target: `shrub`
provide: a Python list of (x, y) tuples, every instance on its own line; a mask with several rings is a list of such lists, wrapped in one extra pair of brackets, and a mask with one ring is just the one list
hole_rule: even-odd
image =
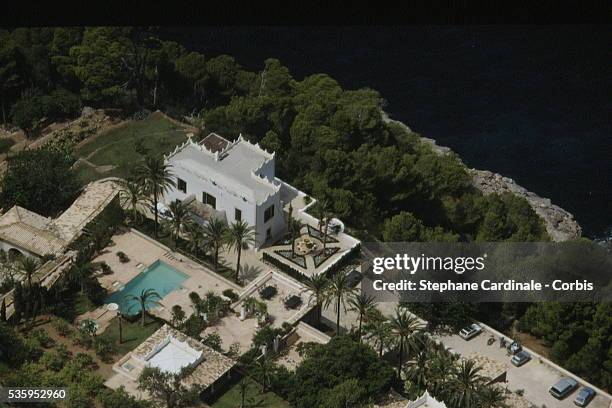
[(222, 350), (222, 342), (221, 338), (218, 333), (211, 333), (202, 338), (202, 343), (206, 345), (216, 351), (221, 352)]
[(119, 259), (120, 262), (122, 263), (126, 263), (130, 261), (129, 257), (123, 252), (122, 251), (118, 251), (116, 254)]
[(178, 327), (182, 325), (185, 320), (186, 315), (181, 306), (179, 305), (175, 305), (172, 307), (171, 316), (171, 320), (172, 324), (174, 327)]
[(264, 289), (266, 289), (270, 288), (269, 291), (265, 296), (261, 294), (260, 295), (263, 299), (268, 300), (275, 296), (277, 293), (278, 292), (276, 287), (272, 286), (269, 286)]
[(92, 346), (92, 337), (88, 334), (80, 330), (78, 330), (73, 332), (71, 336), (73, 345), (81, 346), (87, 349), (91, 348)]
[(237, 301), (239, 299), (239, 295), (235, 293), (232, 289), (227, 289), (223, 291), (222, 294), (228, 298), (233, 302)]
[(37, 330), (32, 331), (30, 335), (31, 337), (32, 338), (39, 342), (41, 346), (45, 348), (49, 348), (53, 346), (55, 342), (44, 330), (40, 329), (35, 329)]
[(112, 340), (106, 337), (96, 337), (93, 343), (96, 354), (100, 357), (102, 361), (107, 362), (112, 361), (112, 355), (116, 352), (116, 348)]
[(13, 139), (9, 138), (3, 138), (1, 139), (0, 140), (0, 153), (5, 153), (9, 151), (11, 147), (12, 146), (16, 143), (15, 142)]
[(103, 275), (109, 275), (113, 273), (113, 272), (110, 266), (104, 261), (103, 260), (100, 264), (100, 269)]
[(184, 332), (189, 336), (193, 338), (200, 339), (200, 333), (207, 327), (205, 321), (201, 317), (195, 315), (192, 315), (184, 322), (183, 327)]

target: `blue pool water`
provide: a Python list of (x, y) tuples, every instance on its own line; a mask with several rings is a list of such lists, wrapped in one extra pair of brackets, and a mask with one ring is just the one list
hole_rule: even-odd
[[(104, 303), (117, 303), (120, 307), (121, 312), (127, 314), (134, 314), (139, 313), (141, 309), (138, 301), (125, 301), (126, 295), (132, 295), (139, 296), (143, 290), (154, 289), (162, 299), (169, 293), (181, 287), (182, 282), (186, 280), (188, 276), (165, 263), (158, 260), (152, 264), (130, 281), (120, 290), (111, 294)], [(147, 308), (154, 306), (150, 303)]]

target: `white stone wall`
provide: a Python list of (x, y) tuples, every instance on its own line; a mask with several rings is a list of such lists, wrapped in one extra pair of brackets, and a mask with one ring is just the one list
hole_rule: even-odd
[[(163, 200), (166, 204), (178, 199), (183, 200), (189, 195), (193, 194), (198, 201), (202, 202), (202, 193), (205, 192), (212, 195), (216, 198), (216, 209), (225, 211), (228, 223), (232, 223), (236, 221), (235, 216), (235, 208), (240, 209), (242, 220), (255, 227), (256, 231), (256, 243), (255, 247), (261, 247), (265, 242), (266, 232), (267, 228), (272, 228), (272, 235), (273, 239), (280, 237), (284, 231), (285, 225), (280, 198), (280, 191), (269, 197), (265, 202), (258, 206), (254, 201), (246, 200), (223, 188), (223, 186), (215, 185), (208, 180), (204, 180), (196, 175), (175, 165), (172, 169), (174, 176), (185, 181), (187, 185), (186, 193), (174, 188), (169, 191), (165, 196)], [(271, 205), (275, 205), (275, 213), (273, 218), (264, 224), (264, 212)], [(266, 167), (266, 172), (271, 171)]]
[[(256, 225), (256, 240), (257, 242), (256, 247), (260, 247), (265, 243), (267, 229), (271, 228), (271, 243), (275, 241), (281, 237), (285, 231), (285, 218), (282, 210), (282, 206), (280, 198), (280, 191), (271, 196), (263, 203), (257, 207), (256, 216), (257, 214)], [(266, 222), (264, 222), (264, 213), (272, 204), (274, 207), (274, 217)]]

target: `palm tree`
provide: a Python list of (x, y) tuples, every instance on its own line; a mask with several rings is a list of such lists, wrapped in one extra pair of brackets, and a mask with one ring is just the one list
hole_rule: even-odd
[(377, 303), (374, 297), (368, 295), (364, 293), (354, 294), (349, 300), (350, 310), (359, 313), (359, 319), (358, 334), (359, 342), (361, 342), (362, 326), (364, 316), (370, 313), (374, 309), (376, 308)]
[(133, 301), (137, 301), (141, 309), (141, 326), (145, 326), (145, 321), (146, 309), (148, 305), (159, 305), (160, 303), (161, 297), (154, 289), (150, 288), (151, 289), (143, 289), (140, 295), (136, 296), (137, 295), (130, 294), (125, 297), (125, 302)]
[(422, 329), (422, 325), (419, 321), (418, 318), (411, 314), (407, 311), (398, 306), (395, 311), (395, 313), (390, 322), (392, 335), (397, 339), (399, 347), (398, 365), (397, 370), (399, 376), (401, 372), (404, 352), (406, 348), (413, 350), (416, 348), (416, 342), (413, 335)]
[[(325, 254), (326, 249), (329, 219), (331, 216), (331, 209), (330, 202), (326, 199), (322, 199), (324, 200), (319, 201), (316, 207), (316, 212), (319, 219), (319, 232), (323, 234), (323, 254)], [(323, 230), (321, 232), (321, 225), (323, 226)]]
[(186, 246), (188, 250), (198, 257), (200, 253), (204, 252), (207, 245), (207, 239), (204, 228), (196, 222), (189, 222), (185, 224), (185, 232), (188, 238)]
[(120, 189), (119, 194), (120, 203), (122, 207), (125, 208), (130, 216), (131, 221), (135, 223), (139, 221), (142, 216), (142, 212), (145, 210), (147, 201), (148, 201), (147, 196), (143, 194), (141, 186), (137, 182), (130, 180), (123, 180), (119, 182)]
[(379, 355), (382, 358), (385, 346), (386, 346), (391, 342), (392, 338), (391, 326), (390, 326), (389, 322), (383, 319), (375, 319), (370, 322), (366, 325), (365, 329), (368, 334), (368, 337), (374, 341), (374, 346), (378, 349)]
[(260, 358), (255, 361), (255, 367), (256, 371), (260, 378), (262, 385), (261, 393), (265, 393), (267, 389), (267, 385), (270, 383), (272, 374), (273, 363), (268, 357), (264, 355), (264, 356)]
[(85, 259), (82, 259), (78, 261), (70, 268), (68, 276), (70, 281), (79, 285), (81, 295), (84, 291), (84, 288), (87, 278), (93, 274), (95, 268), (93, 264)]
[(479, 406), (479, 389), (485, 382), (485, 378), (478, 373), (482, 370), (482, 367), (476, 365), (476, 363), (472, 360), (463, 360), (458, 367), (452, 385), (452, 394), (450, 398), (451, 406), (459, 408), (474, 408)]
[(158, 237), (158, 211), (157, 206), (160, 197), (164, 195), (170, 188), (175, 186), (175, 182), (169, 169), (170, 165), (165, 163), (163, 158), (149, 156), (141, 166), (136, 169), (137, 181), (142, 184), (144, 193), (152, 197), (153, 203), (153, 208), (155, 220), (154, 231), (155, 237)]
[(443, 348), (434, 352), (431, 357), (430, 370), (430, 376), (428, 386), (428, 390), (434, 394), (432, 395), (440, 395), (450, 389), (449, 385), (455, 373), (455, 364), (458, 358)]
[(304, 282), (305, 287), (306, 285), (305, 291), (307, 290), (311, 292), (309, 299), (310, 304), (314, 303), (316, 306), (317, 324), (320, 324), (321, 318), (322, 308), (323, 304), (327, 301), (329, 293), (328, 288), (330, 282), (324, 274), (319, 274), (308, 277)]
[(429, 352), (422, 350), (416, 354), (415, 358), (407, 363), (407, 368), (404, 369), (405, 379), (409, 381), (413, 386), (418, 387), (416, 391), (420, 394), (427, 389), (429, 381)]
[(204, 228), (204, 232), (214, 252), (214, 269), (216, 273), (218, 270), (218, 263), (219, 251), (225, 242), (226, 236), (227, 227), (225, 223), (219, 219), (212, 217), (208, 222)]
[(337, 314), (337, 326), (336, 333), (340, 334), (340, 310), (342, 306), (346, 313), (346, 302), (355, 292), (357, 290), (349, 285), (349, 280), (346, 274), (341, 271), (337, 273), (332, 279), (329, 288), (329, 296), (326, 302), (326, 307), (334, 300), (334, 309)]
[(175, 249), (177, 249), (178, 243), (181, 233), (185, 232), (187, 224), (193, 221), (191, 221), (189, 212), (186, 206), (182, 202), (178, 201), (172, 201), (168, 206), (170, 213), (170, 218), (166, 223), (165, 221), (165, 226), (169, 233), (170, 233), (173, 240)]
[(295, 256), (295, 240), (301, 236), (301, 229), (302, 229), (304, 225), (300, 220), (293, 218), (289, 218), (288, 223), (288, 227), (289, 231), (292, 241), (292, 256)]
[(506, 397), (503, 390), (499, 387), (490, 385), (481, 388), (479, 399), (482, 407), (495, 408), (507, 408), (508, 406), (506, 403)]
[(27, 256), (22, 256), (19, 260), (19, 267), (26, 275), (28, 283), (28, 287), (31, 291), (32, 287), (32, 276), (35, 272), (39, 265), (37, 261)]
[(255, 231), (254, 227), (250, 226), (243, 220), (238, 220), (230, 225), (227, 234), (227, 240), (229, 249), (234, 248), (237, 252), (236, 277), (235, 279), (237, 283), (239, 279), (239, 272), (242, 248), (248, 245), (252, 245), (255, 241)]
[(241, 402), (240, 404), (240, 408), (244, 408), (246, 407), (245, 402), (246, 404), (246, 396), (248, 389), (249, 384), (247, 378), (248, 377), (243, 377), (239, 383), (240, 397)]

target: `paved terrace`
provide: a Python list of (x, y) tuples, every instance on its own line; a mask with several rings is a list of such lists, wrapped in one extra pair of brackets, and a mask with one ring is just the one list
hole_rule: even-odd
[[(227, 349), (233, 343), (239, 343), (241, 353), (246, 352), (251, 346), (252, 338), (259, 326), (258, 322), (256, 317), (249, 317), (243, 320), (240, 319), (240, 310), (245, 299), (252, 296), (266, 304), (272, 327), (281, 327), (284, 322), (295, 324), (313, 307), (307, 303), (311, 293), (304, 290), (303, 285), (293, 279), (279, 273), (271, 271), (261, 276), (244, 289), (239, 298), (231, 307), (238, 313), (227, 315), (214, 325), (208, 327), (202, 332), (202, 336), (212, 333), (217, 333), (221, 337), (223, 346)], [(301, 296), (302, 304), (296, 309), (285, 308), (284, 299), (293, 295)], [(271, 285), (277, 287), (277, 293), (270, 299), (266, 300), (260, 297), (259, 290)]]
[[(98, 280), (110, 293), (120, 289), (155, 261), (160, 260), (189, 276), (190, 277), (181, 284), (182, 288), (171, 292), (161, 300), (162, 307), (153, 308), (150, 312), (166, 320), (171, 320), (171, 307), (179, 304), (188, 315), (192, 312), (191, 303), (188, 294), (194, 291), (202, 296), (209, 291), (213, 291), (219, 295), (226, 289), (231, 289), (238, 293), (242, 290), (238, 285), (218, 275), (190, 259), (175, 252), (138, 232), (132, 230), (112, 237), (114, 245), (107, 247), (103, 253), (93, 260), (96, 262), (106, 262), (114, 273), (107, 275), (99, 275)], [(116, 254), (120, 251), (124, 252), (129, 257), (129, 262), (121, 263)]]

